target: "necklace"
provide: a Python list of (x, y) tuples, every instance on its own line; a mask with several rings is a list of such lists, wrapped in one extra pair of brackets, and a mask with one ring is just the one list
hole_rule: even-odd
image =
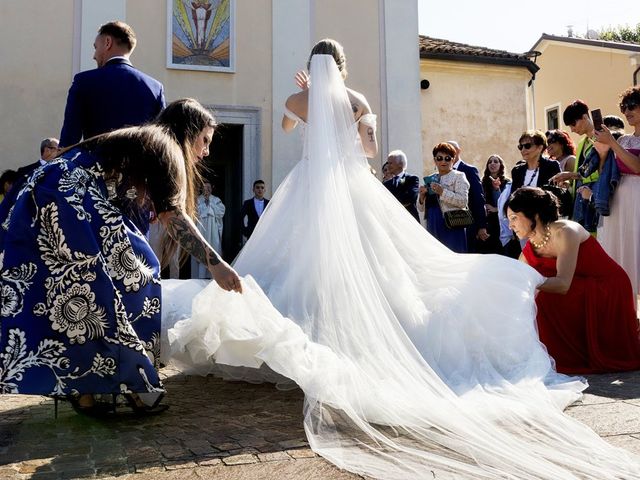
[(526, 185), (527, 186), (531, 186), (536, 177), (537, 176), (539, 167), (536, 167), (533, 174)]
[(551, 236), (551, 232), (548, 224), (545, 229), (545, 233), (543, 237), (543, 240), (539, 243), (536, 242), (532, 239), (530, 239), (530, 243), (532, 244), (534, 248), (539, 250), (540, 249), (544, 247), (549, 241)]

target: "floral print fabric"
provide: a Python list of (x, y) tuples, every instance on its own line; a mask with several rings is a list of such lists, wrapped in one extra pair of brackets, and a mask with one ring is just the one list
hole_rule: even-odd
[(92, 153), (73, 149), (59, 159), (35, 170), (23, 184), (15, 187), (0, 207), (0, 290), (1, 298), (0, 335), (0, 393), (17, 393), (55, 395), (94, 393), (161, 392), (162, 388), (155, 368), (159, 359), (160, 331), (160, 290), (158, 261), (145, 239), (130, 221), (109, 200), (100, 162)]

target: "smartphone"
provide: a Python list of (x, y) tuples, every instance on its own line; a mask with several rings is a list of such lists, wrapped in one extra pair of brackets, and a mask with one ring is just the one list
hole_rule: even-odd
[(427, 176), (423, 178), (425, 186), (428, 188), (428, 193), (431, 194), (435, 194), (435, 193), (431, 187), (431, 183), (439, 183), (439, 174), (435, 173), (434, 174)]
[(602, 114), (600, 109), (594, 109), (596, 110), (591, 110), (591, 116), (595, 130), (599, 131), (602, 130), (603, 121)]

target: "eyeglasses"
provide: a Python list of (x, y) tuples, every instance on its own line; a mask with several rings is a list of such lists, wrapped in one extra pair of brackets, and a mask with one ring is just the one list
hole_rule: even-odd
[(439, 156), (434, 156), (434, 160), (438, 162), (443, 162), (441, 161), (447, 162), (451, 162), (453, 158), (450, 156), (449, 155), (443, 156), (437, 155)]
[(620, 108), (621, 113), (625, 113), (625, 111), (629, 110), (633, 110), (639, 106), (637, 102), (633, 100), (628, 100), (630, 101), (625, 101), (621, 102), (619, 106)]
[(486, 163), (490, 164), (495, 163), (499, 164), (501, 162), (497, 159), (491, 159)]
[(529, 149), (536, 145), (534, 143), (526, 142), (528, 143), (518, 144), (517, 146), (518, 150), (522, 151), (524, 149), (528, 150)]

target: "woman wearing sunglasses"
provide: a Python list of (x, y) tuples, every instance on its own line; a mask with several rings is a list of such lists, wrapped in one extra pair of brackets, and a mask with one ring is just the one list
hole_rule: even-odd
[(442, 243), (454, 252), (461, 253), (467, 253), (466, 233), (464, 228), (456, 229), (450, 229), (446, 227), (443, 215), (446, 211), (463, 209), (468, 208), (468, 194), (470, 186), (464, 173), (452, 169), (456, 152), (453, 146), (447, 143), (440, 143), (433, 148), (434, 163), (438, 173), (427, 178), (434, 180), (420, 187), (418, 202), (418, 211), (426, 211), (427, 230)]
[(627, 122), (634, 130), (633, 134), (622, 135), (617, 141), (607, 127), (594, 132), (598, 143), (608, 145), (615, 153), (615, 160), (620, 173), (620, 181), (610, 202), (610, 215), (601, 217), (603, 221), (597, 232), (598, 238), (606, 252), (625, 269), (631, 280), (635, 293), (639, 294), (640, 278), (640, 244), (638, 240), (640, 236), (640, 87), (636, 86), (627, 89), (620, 95), (621, 99), (620, 108), (621, 112), (626, 118)]
[(542, 155), (547, 147), (547, 140), (543, 132), (539, 130), (526, 130), (520, 137), (517, 147), (520, 151), (523, 162), (516, 165), (511, 172), (513, 192), (522, 186), (541, 187), (549, 182), (550, 178), (560, 172), (560, 166), (557, 161), (544, 158)]

